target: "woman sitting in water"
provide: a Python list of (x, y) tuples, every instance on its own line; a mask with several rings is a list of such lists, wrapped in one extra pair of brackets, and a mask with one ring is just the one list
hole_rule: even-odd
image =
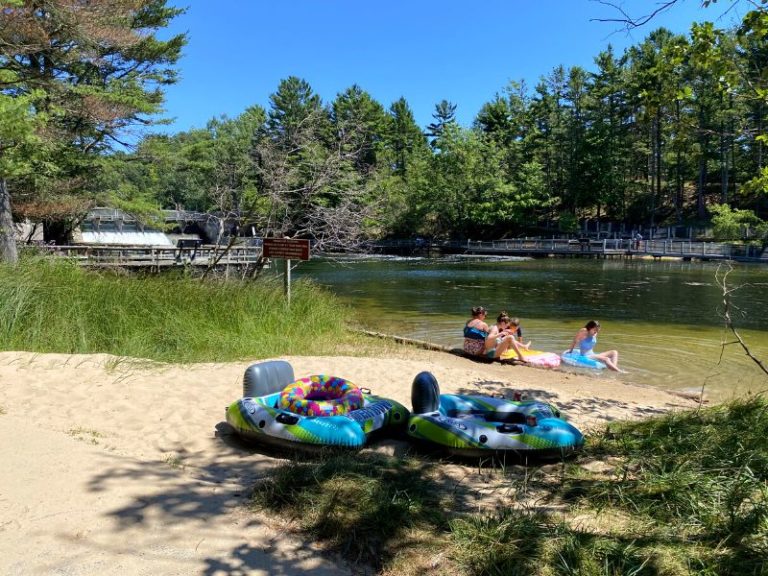
[(611, 350), (601, 353), (594, 353), (593, 349), (597, 342), (597, 334), (600, 330), (600, 325), (597, 321), (591, 320), (575, 334), (569, 353), (577, 347), (582, 355), (599, 360), (605, 363), (608, 368), (616, 372), (625, 372), (618, 367), (618, 362), (619, 354), (617, 350)]
[(514, 337), (503, 332), (508, 328), (509, 317), (504, 313), (500, 314), (495, 325), (489, 327), (485, 320), (487, 313), (485, 307), (478, 306), (471, 309), (472, 318), (464, 326), (464, 341), (463, 348), (466, 353), (472, 356), (478, 356), (493, 359), (498, 358), (511, 347), (515, 349), (521, 361), (525, 361), (517, 347)]
[(463, 350), (468, 354), (474, 356), (480, 356), (484, 355), (486, 345), (486, 341), (490, 329), (485, 320), (487, 313), (486, 309), (480, 305), (472, 308), (471, 312), (472, 318), (465, 324)]

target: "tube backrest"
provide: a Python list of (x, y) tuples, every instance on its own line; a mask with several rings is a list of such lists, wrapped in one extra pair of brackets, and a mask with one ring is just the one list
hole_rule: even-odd
[(440, 406), (440, 392), (438, 383), (434, 375), (427, 371), (423, 371), (416, 376), (412, 385), (411, 401), (414, 414), (424, 414), (438, 411)]
[(286, 361), (280, 360), (272, 360), (254, 364), (246, 369), (243, 379), (243, 397), (254, 397), (263, 396), (280, 391), (286, 386), (295, 380), (294, 372), (291, 364)]

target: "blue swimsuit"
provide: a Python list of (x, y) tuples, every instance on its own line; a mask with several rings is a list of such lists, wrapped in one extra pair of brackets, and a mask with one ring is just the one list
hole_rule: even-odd
[(583, 339), (579, 342), (579, 346), (580, 354), (585, 356), (589, 356), (594, 354), (593, 349), (597, 342), (597, 339), (595, 335), (589, 335)]

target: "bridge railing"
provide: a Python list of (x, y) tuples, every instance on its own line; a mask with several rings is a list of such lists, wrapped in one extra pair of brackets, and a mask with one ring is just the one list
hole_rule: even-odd
[(467, 251), (479, 251), (560, 253), (599, 252), (625, 251), (630, 248), (630, 241), (619, 239), (542, 239), (516, 238), (511, 239), (488, 241), (467, 241), (466, 245)]
[[(121, 245), (43, 245), (38, 248), (54, 255), (71, 258), (84, 265), (105, 266), (153, 266), (158, 267), (185, 264), (200, 266), (206, 266), (214, 263), (225, 250), (225, 246), (207, 245), (182, 248), (171, 246)], [(232, 246), (217, 263), (221, 265), (244, 265), (258, 262), (263, 252), (261, 246)]]
[(710, 242), (703, 242), (668, 240), (651, 240), (641, 242), (641, 251), (656, 255), (665, 255), (683, 257), (721, 258), (725, 259), (736, 258), (751, 258), (758, 259), (768, 257), (764, 249), (760, 246)]
[(736, 259), (751, 260), (768, 260), (768, 249), (757, 246), (712, 242), (701, 242), (685, 240), (643, 240), (637, 241), (633, 239), (592, 239), (588, 238), (570, 239), (514, 238), (488, 241), (427, 241), (411, 240), (391, 241), (375, 244), (378, 246), (392, 248), (448, 247), (455, 249), (465, 250), (470, 253), (503, 254), (577, 254), (582, 253), (605, 254), (646, 254), (656, 256), (668, 256), (686, 258)]

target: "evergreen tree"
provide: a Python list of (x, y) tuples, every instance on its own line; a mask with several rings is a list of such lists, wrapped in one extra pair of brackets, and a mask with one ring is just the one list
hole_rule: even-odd
[(455, 114), (457, 105), (444, 99), (435, 105), (435, 111), (432, 115), (435, 121), (428, 125), (426, 133), (432, 139), (431, 143), (434, 148), (440, 148), (439, 141), (447, 125), (456, 125)]
[(361, 174), (365, 174), (374, 169), (377, 163), (377, 151), (386, 129), (387, 116), (384, 108), (367, 93), (357, 85), (353, 85), (344, 92), (338, 95), (332, 104), (331, 121), (336, 135), (339, 141), (344, 147), (342, 153), (348, 156), (354, 166)]
[(384, 148), (389, 151), (392, 158), (391, 164), (395, 173), (403, 177), (407, 175), (411, 158), (415, 156), (422, 157), (429, 153), (426, 137), (417, 124), (412, 111), (404, 97), (402, 97), (390, 105), (384, 140)]
[[(12, 190), (8, 183), (22, 168), (17, 154), (8, 150), (26, 148), (51, 152), (57, 169), (46, 171), (54, 176), (84, 174), (88, 156), (121, 143), (120, 136), (129, 126), (151, 124), (153, 115), (161, 111), (163, 96), (162, 88), (176, 81), (174, 65), (185, 42), (184, 34), (162, 42), (154, 34), (182, 11), (167, 6), (165, 0), (92, 0), (85, 3), (66, 0), (12, 0), (0, 12), (1, 123), (23, 127), (4, 132), (0, 148), (0, 256), (10, 262), (16, 259), (13, 231), (9, 229)], [(23, 164), (41, 166), (52, 159), (33, 152)], [(24, 182), (28, 192), (35, 192), (34, 182)], [(43, 147), (29, 147), (33, 139), (40, 141)]]

